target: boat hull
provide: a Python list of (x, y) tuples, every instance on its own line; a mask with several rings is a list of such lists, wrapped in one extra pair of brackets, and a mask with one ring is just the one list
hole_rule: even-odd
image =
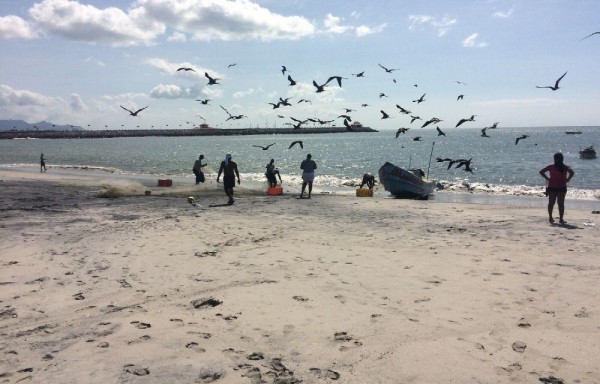
[(596, 157), (596, 152), (592, 145), (591, 147), (586, 148), (586, 149), (579, 152), (581, 160), (582, 159), (595, 159)]
[(421, 198), (425, 199), (434, 192), (435, 184), (433, 181), (424, 180), (411, 172), (403, 169), (391, 163), (387, 162), (379, 169), (379, 175), (380, 183), (384, 186), (385, 190), (389, 192), (396, 197), (401, 198)]

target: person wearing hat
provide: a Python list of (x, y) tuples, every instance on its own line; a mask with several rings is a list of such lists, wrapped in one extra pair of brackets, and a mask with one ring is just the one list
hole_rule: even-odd
[(301, 163), (300, 167), (303, 171), (302, 176), (303, 181), (301, 194), (299, 198), (303, 198), (304, 193), (307, 185), (308, 185), (308, 198), (310, 199), (311, 197), (313, 181), (315, 176), (315, 171), (317, 168), (316, 162), (312, 158), (311, 154), (307, 154), (306, 159)]
[(237, 175), (237, 180), (238, 186), (240, 183), (240, 177), (236, 162), (232, 161), (232, 157), (231, 153), (227, 153), (224, 160), (221, 163), (218, 173), (217, 179), (217, 183), (219, 183), (220, 176), (223, 174), (223, 178), (224, 190), (229, 199), (228, 201), (228, 205), (234, 204), (234, 198), (233, 198), (235, 182), (235, 178)]

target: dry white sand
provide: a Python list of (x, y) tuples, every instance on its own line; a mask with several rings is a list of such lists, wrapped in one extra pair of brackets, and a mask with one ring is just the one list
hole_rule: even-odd
[[(300, 200), (289, 194), (274, 197), (240, 192), (233, 206), (227, 206), (223, 191), (203, 188), (151, 188), (152, 195), (144, 196), (145, 186), (131, 182), (29, 175), (0, 170), (0, 383), (338, 383), (561, 383), (600, 383), (600, 257), (600, 231), (592, 224), (600, 216), (567, 208), (568, 226), (549, 225), (544, 208), (526, 208), (345, 196), (319, 195)], [(188, 204), (187, 195), (194, 195), (200, 206)]]

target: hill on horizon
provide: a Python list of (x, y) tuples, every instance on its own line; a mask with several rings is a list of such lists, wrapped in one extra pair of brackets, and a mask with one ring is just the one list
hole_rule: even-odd
[(28, 123), (23, 120), (0, 120), (0, 131), (10, 131), (14, 130), (19, 131), (64, 131), (73, 130), (77, 131), (84, 129), (79, 126), (69, 125), (57, 125), (49, 122), (43, 121), (32, 124)]

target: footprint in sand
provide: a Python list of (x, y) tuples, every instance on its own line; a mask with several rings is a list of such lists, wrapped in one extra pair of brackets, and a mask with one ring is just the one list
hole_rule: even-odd
[(525, 351), (526, 347), (527, 347), (525, 343), (520, 341), (519, 341), (512, 343), (512, 348), (515, 352), (522, 353)]
[(573, 316), (580, 318), (587, 318), (589, 315), (589, 313), (585, 307), (583, 307)]
[(190, 349), (201, 353), (206, 352), (206, 350), (198, 345), (198, 343), (194, 342), (190, 342), (184, 346), (188, 349)]
[(247, 356), (247, 359), (250, 360), (256, 361), (258, 360), (262, 360), (264, 359), (264, 355), (262, 353), (258, 352), (255, 352)]
[(128, 346), (130, 344), (133, 344), (149, 340), (151, 339), (151, 336), (147, 335), (144, 335), (135, 340), (131, 340), (127, 342)]
[(150, 374), (150, 371), (146, 368), (140, 367), (133, 364), (128, 364), (124, 366), (124, 372), (132, 374), (138, 376), (145, 376)]
[(197, 309), (211, 307), (215, 307), (223, 303), (222, 302), (222, 301), (212, 298), (204, 298), (200, 299), (197, 299), (192, 301), (191, 303), (193, 307)]
[(340, 374), (338, 372), (328, 369), (310, 368), (310, 372), (317, 376), (318, 378), (322, 379), (326, 379), (337, 380), (340, 378)]
[(309, 301), (309, 299), (302, 296), (293, 296), (293, 298), (294, 300), (302, 302)]
[(133, 321), (129, 324), (134, 324), (136, 328), (141, 329), (146, 329), (151, 327), (151, 324), (137, 321)]
[(335, 296), (334, 297), (334, 298), (341, 302), (343, 304), (345, 304), (347, 301), (346, 297), (342, 295), (337, 295)]
[(336, 332), (334, 335), (334, 340), (337, 341), (345, 342), (347, 341), (351, 341), (353, 338), (345, 332)]
[(214, 372), (210, 372), (212, 373), (204, 373), (200, 374), (197, 382), (202, 383), (212, 383), (217, 381), (224, 377), (225, 373)]
[(550, 377), (540, 377), (539, 380), (540, 382), (548, 384), (565, 384), (564, 380), (553, 376), (548, 376)]
[(73, 296), (75, 300), (84, 300), (85, 298), (82, 293), (78, 293), (74, 295)]
[(98, 344), (97, 347), (100, 348), (107, 348), (109, 347), (109, 343), (107, 342), (102, 342)]
[(173, 318), (171, 319), (170, 320), (170, 321), (175, 323), (176, 325), (181, 327), (185, 325), (182, 319), (177, 319)]

